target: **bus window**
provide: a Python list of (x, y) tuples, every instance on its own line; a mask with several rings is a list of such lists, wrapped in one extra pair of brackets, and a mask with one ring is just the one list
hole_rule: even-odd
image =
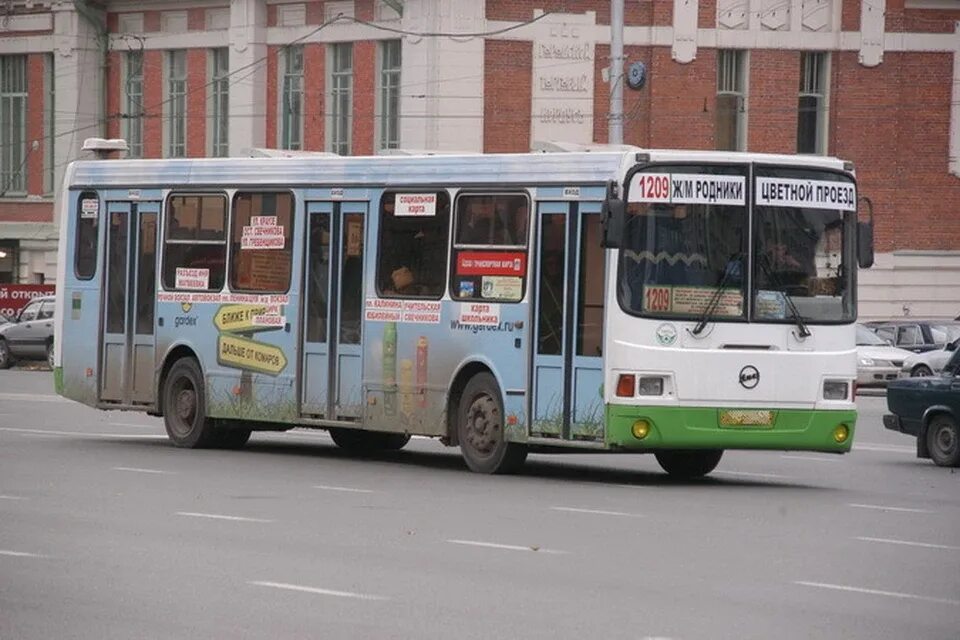
[(546, 214), (542, 216), (541, 232), (539, 281), (538, 332), (537, 353), (543, 355), (561, 355), (562, 351), (565, 294), (564, 289), (566, 278), (565, 274), (566, 216), (562, 214)]
[(94, 276), (96, 268), (98, 241), (99, 199), (95, 192), (84, 192), (80, 194), (77, 211), (77, 227), (75, 257), (75, 272), (77, 279), (88, 280)]
[(481, 299), (489, 301), (517, 302), (521, 300), (525, 289), (526, 271), (526, 255), (529, 203), (526, 194), (468, 194), (458, 198), (456, 204), (456, 239), (454, 253), (454, 271), (451, 296), (460, 299)]
[(222, 289), (225, 277), (226, 239), (226, 198), (222, 195), (170, 195), (166, 213), (166, 238), (164, 244), (163, 275), (163, 287), (169, 290), (175, 289), (217, 291)]
[(445, 264), (449, 239), (449, 195), (443, 191), (429, 193), (389, 192), (384, 193), (380, 208), (379, 252), (376, 278), (378, 293), (381, 297), (419, 297), (437, 299), (442, 297), (446, 279), (446, 269)]
[(232, 290), (265, 293), (286, 293), (289, 288), (292, 258), (293, 196), (289, 193), (238, 193), (234, 199), (232, 229), (230, 285)]
[(579, 271), (580, 277), (577, 308), (576, 354), (582, 356), (602, 356), (602, 336), (604, 301), (604, 253), (600, 243), (601, 230), (601, 215), (589, 215), (582, 218), (581, 226)]

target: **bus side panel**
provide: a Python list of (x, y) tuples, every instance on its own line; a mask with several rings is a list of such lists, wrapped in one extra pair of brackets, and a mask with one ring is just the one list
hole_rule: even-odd
[[(96, 406), (98, 400), (99, 358), (98, 354), (102, 303), (101, 287), (104, 271), (104, 256), (106, 244), (106, 208), (102, 193), (98, 195), (97, 220), (94, 246), (89, 242), (83, 247), (78, 246), (78, 235), (80, 191), (71, 191), (66, 195), (67, 203), (64, 207), (66, 214), (61, 223), (65, 228), (65, 244), (60, 253), (60, 259), (65, 262), (63, 280), (59, 284), (58, 299), (58, 310), (62, 315), (58, 326), (63, 327), (56, 339), (59, 343), (60, 364), (58, 385), (63, 396), (91, 406)], [(85, 260), (92, 260), (93, 276), (88, 279), (80, 279), (77, 275), (77, 251), (82, 251)]]

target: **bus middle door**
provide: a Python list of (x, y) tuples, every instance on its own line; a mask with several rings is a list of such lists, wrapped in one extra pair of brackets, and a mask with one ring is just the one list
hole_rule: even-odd
[(604, 434), (603, 372), (601, 355), (604, 295), (604, 255), (600, 243), (600, 202), (563, 201), (538, 203), (538, 221), (536, 239), (536, 288), (532, 315), (535, 338), (533, 342), (531, 436), (587, 441), (602, 441)]
[(154, 403), (156, 266), (157, 223), (160, 203), (151, 201), (107, 201), (108, 230), (105, 274), (103, 284), (103, 316), (101, 342), (101, 377), (99, 393), (101, 401), (126, 405)]
[(342, 201), (307, 202), (308, 228), (307, 263), (305, 273), (304, 336), (301, 383), (301, 415), (306, 418), (347, 421), (359, 421), (362, 416), (362, 363), (361, 334), (363, 310), (363, 273), (364, 263), (366, 202)]

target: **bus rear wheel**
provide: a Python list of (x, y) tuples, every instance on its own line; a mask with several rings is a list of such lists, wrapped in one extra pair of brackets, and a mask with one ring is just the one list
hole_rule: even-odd
[(346, 450), (357, 452), (390, 451), (396, 451), (402, 449), (409, 441), (411, 437), (407, 434), (364, 431), (359, 429), (339, 428), (335, 427), (328, 429), (331, 437), (337, 446)]
[(163, 410), (165, 427), (169, 438), (175, 446), (185, 448), (202, 448), (215, 445), (219, 433), (215, 429), (214, 421), (206, 417), (204, 380), (198, 363), (193, 358), (183, 358), (174, 363), (165, 379), (163, 391)]
[(525, 461), (527, 454), (527, 447), (521, 444), (508, 442), (505, 431), (502, 401), (499, 386), (492, 374), (484, 372), (476, 375), (468, 382), (460, 398), (457, 416), (457, 436), (462, 455), (468, 467), (474, 472), (490, 474), (514, 473)]
[(699, 478), (708, 474), (716, 468), (723, 454), (723, 450), (672, 450), (670, 451), (657, 451), (655, 456), (661, 468), (673, 477), (685, 479)]

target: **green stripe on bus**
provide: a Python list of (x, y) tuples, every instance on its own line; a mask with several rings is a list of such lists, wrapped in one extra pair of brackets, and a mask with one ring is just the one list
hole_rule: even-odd
[[(607, 444), (612, 449), (701, 448), (794, 450), (845, 452), (851, 449), (857, 416), (856, 411), (773, 409), (774, 417), (772, 426), (721, 426), (721, 407), (668, 407), (607, 405)], [(631, 429), (638, 420), (647, 420), (650, 425), (648, 435), (642, 439), (635, 438)], [(849, 430), (849, 436), (842, 444), (834, 441), (834, 428), (844, 424)]]

